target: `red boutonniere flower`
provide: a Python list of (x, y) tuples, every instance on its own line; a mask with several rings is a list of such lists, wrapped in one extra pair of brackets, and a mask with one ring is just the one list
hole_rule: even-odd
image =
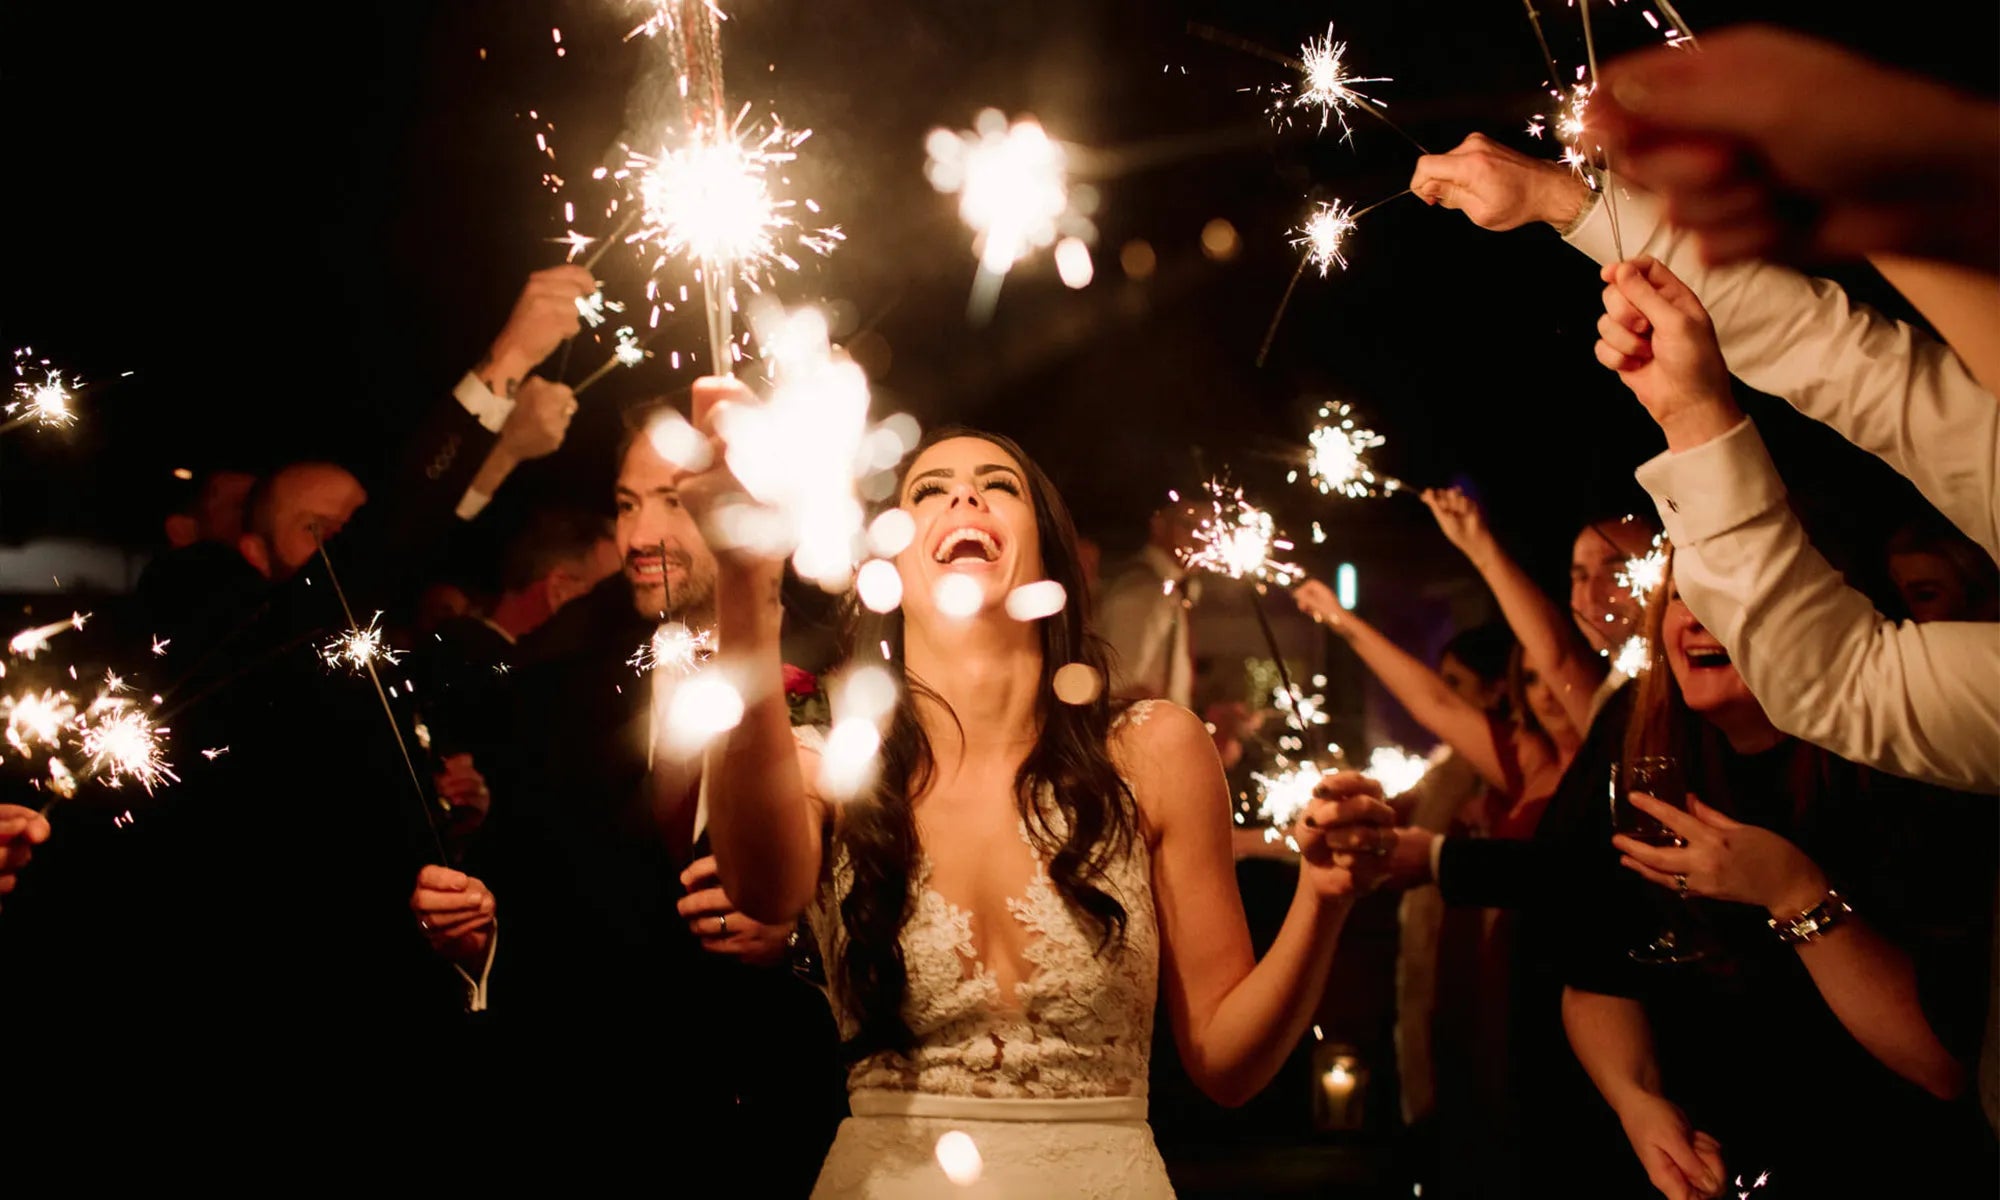
[(782, 667), (783, 687), (790, 715), (791, 724), (795, 726), (807, 725), (824, 726), (831, 722), (830, 707), (815, 674), (785, 663)]

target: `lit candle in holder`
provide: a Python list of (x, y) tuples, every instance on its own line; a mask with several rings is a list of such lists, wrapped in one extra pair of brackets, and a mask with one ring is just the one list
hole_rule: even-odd
[(1315, 1126), (1322, 1130), (1357, 1130), (1363, 1127), (1368, 1071), (1350, 1047), (1322, 1043), (1315, 1047), (1314, 1061), (1316, 1088), (1314, 1099)]

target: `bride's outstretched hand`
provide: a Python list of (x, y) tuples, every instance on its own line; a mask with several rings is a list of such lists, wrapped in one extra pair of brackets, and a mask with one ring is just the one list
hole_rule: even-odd
[(727, 462), (728, 444), (722, 430), (727, 427), (730, 406), (754, 405), (760, 402), (747, 386), (728, 375), (697, 378), (692, 387), (692, 430), (682, 425), (673, 436), (677, 445), (669, 457), (688, 472), (678, 482), (679, 497), (699, 525), (720, 566), (761, 574), (783, 562), (744, 544), (745, 538), (732, 535), (728, 509), (753, 502)]
[(1302, 855), (1302, 872), (1317, 893), (1325, 899), (1350, 899), (1373, 889), (1382, 880), (1395, 840), (1393, 810), (1384, 801), (1379, 783), (1357, 772), (1328, 772), (1314, 789), (1314, 800), (1293, 831)]

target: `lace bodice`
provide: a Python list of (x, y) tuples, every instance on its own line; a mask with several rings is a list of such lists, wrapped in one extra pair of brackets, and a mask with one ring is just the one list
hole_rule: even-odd
[[(1007, 900), (1008, 913), (1028, 932), (1025, 954), (1029, 968), (1008, 998), (976, 945), (973, 917), (931, 887), (932, 863), (921, 850), (911, 883), (913, 908), (900, 936), (909, 979), (902, 1013), (918, 1044), (912, 1054), (876, 1053), (850, 1068), (849, 1087), (976, 1097), (1062, 1099), (1145, 1095), (1158, 973), (1159, 946), (1147, 846), (1136, 836), (1129, 851), (1107, 865), (1105, 886), (1118, 897), (1127, 914), (1123, 940), (1098, 953), (1094, 927), (1067, 908), (1038, 854), (1023, 890)], [(839, 989), (839, 961), (846, 945), (838, 907), (853, 879), (843, 855), (809, 915), (828, 957), (832, 1004), (844, 1038), (855, 1033), (859, 1023)], [(1043, 812), (1057, 836), (1064, 834), (1059, 813), (1045, 794)], [(1144, 705), (1129, 710), (1121, 720), (1144, 721)], [(1025, 824), (1017, 822), (1019, 836), (1032, 847)]]

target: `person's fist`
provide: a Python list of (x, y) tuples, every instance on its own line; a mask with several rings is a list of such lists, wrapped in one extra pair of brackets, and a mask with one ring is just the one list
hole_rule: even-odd
[(579, 333), (581, 318), (579, 303), (595, 293), (597, 286), (590, 272), (579, 266), (567, 264), (538, 271), (529, 277), (506, 323), (492, 344), (490, 359), (504, 391), (507, 382), (521, 380), (565, 340)]
[(489, 947), (495, 921), (497, 904), (493, 895), (481, 881), (462, 872), (438, 865), (427, 865), (420, 870), (408, 905), (427, 941), (438, 954), (462, 964), (483, 958)]
[(1382, 881), (1387, 860), (1396, 843), (1394, 811), (1384, 802), (1380, 783), (1356, 772), (1327, 772), (1313, 790), (1313, 800), (1291, 831), (1303, 859), (1302, 871), (1320, 897), (1331, 899), (1351, 898), (1373, 889)]
[(47, 819), (33, 809), (11, 804), (0, 804), (0, 896), (11, 893), (18, 884), (18, 873), (32, 859), (32, 847), (47, 841), (52, 830)]
[(515, 407), (509, 414), (499, 434), (500, 441), (517, 461), (527, 461), (547, 456), (562, 446), (578, 404), (571, 389), (563, 384), (529, 376), (522, 383), (517, 394)]
[(1428, 204), (1460, 210), (1476, 225), (1494, 231), (1510, 230), (1533, 222), (1545, 222), (1560, 228), (1574, 222), (1589, 201), (1590, 189), (1575, 173), (1555, 163), (1534, 159), (1474, 132), (1449, 153), (1420, 156), (1410, 183), (1410, 191)]
[(1333, 590), (1320, 580), (1308, 578), (1297, 585), (1291, 593), (1297, 608), (1316, 623), (1327, 625), (1339, 633), (1346, 611), (1340, 603)]
[(1483, 548), (1489, 534), (1483, 512), (1475, 501), (1457, 487), (1444, 489), (1426, 489), (1421, 494), (1421, 499), (1431, 511), (1442, 532), (1461, 552), (1471, 556), (1475, 549)]
[[(1615, 371), (1666, 433), (1676, 450), (1676, 425), (1703, 425), (1706, 436), (1713, 436), (1714, 414), (1735, 412), (1729, 374), (1709, 315), (1693, 292), (1665, 266), (1648, 256), (1603, 267), (1605, 315), (1599, 319), (1596, 356), (1603, 365)], [(1727, 417), (1724, 430), (1735, 421)]]

